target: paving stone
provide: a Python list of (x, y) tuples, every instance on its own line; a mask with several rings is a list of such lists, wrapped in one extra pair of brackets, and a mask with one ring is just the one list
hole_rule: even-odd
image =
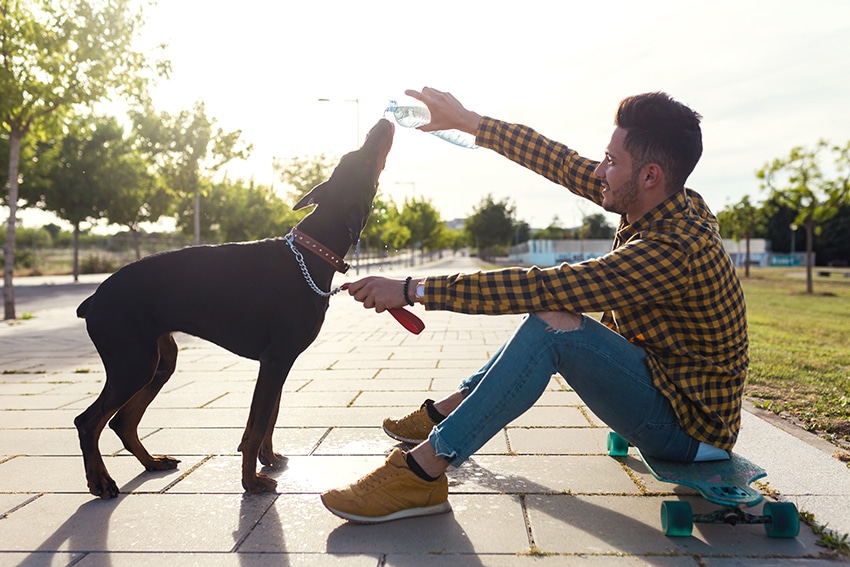
[[(6, 453), (16, 455), (45, 456), (81, 456), (78, 433), (75, 427), (57, 429), (0, 429), (0, 445)], [(113, 432), (107, 429), (101, 436), (100, 448), (103, 453), (110, 454), (122, 450), (123, 446), (121, 442)], [(139, 429), (140, 437), (150, 433), (151, 430)]]
[[(88, 494), (82, 456), (74, 457), (16, 457), (0, 464), (0, 493), (77, 493)], [(102, 457), (110, 475), (117, 482), (120, 492), (160, 492), (202, 460), (195, 456), (170, 455), (181, 460), (177, 469), (162, 471), (146, 471), (134, 456)]]
[(608, 429), (583, 427), (571, 428), (536, 428), (508, 427), (507, 434), (511, 451), (521, 455), (549, 454), (558, 455), (607, 454), (607, 448), (606, 444)]
[[(237, 455), (244, 428), (176, 428), (160, 429), (142, 439), (143, 443), (153, 452), (168, 454), (197, 455)], [(327, 431), (327, 428), (276, 428), (273, 438), (274, 450), (285, 455), (298, 454), (305, 455), (310, 453)]]
[(254, 527), (278, 496), (274, 495), (253, 495), (249, 497), (231, 494), (141, 494), (123, 495), (111, 500), (94, 499), (90, 495), (62, 494), (47, 494), (10, 514), (3, 521), (3, 528), (0, 532), (0, 549), (11, 550), (143, 552), (228, 552), (235, 548)]
[(335, 566), (358, 567), (378, 567), (381, 558), (379, 554), (370, 555), (366, 554), (356, 555), (345, 554), (287, 553), (273, 554), (269, 553), (236, 552), (228, 553), (122, 553), (89, 553), (74, 567), (111, 567), (116, 564), (125, 567), (160, 567), (164, 565), (178, 565), (182, 567), (278, 567), (282, 565), (290, 567), (314, 567)]
[(329, 553), (377, 553), (430, 554), (437, 555), (467, 553), (515, 553), (528, 550), (529, 546), (522, 508), (517, 497), (502, 495), (470, 495), (450, 497), (453, 511), (446, 514), (378, 525), (357, 525), (346, 522), (329, 514), (316, 495), (282, 495), (239, 549), (244, 550), (276, 552), (283, 551), (291, 552), (306, 551), (320, 547)]
[[(262, 468), (257, 470), (277, 480), (277, 493), (319, 493), (325, 490), (351, 483), (382, 464), (385, 459), (384, 455), (340, 457), (312, 457), (294, 456), (288, 457), (283, 468), (279, 469)], [(169, 493), (190, 493), (194, 494), (217, 493), (242, 493), (241, 482), (241, 456), (217, 456), (208, 460), (169, 488)]]
[(455, 490), (461, 492), (474, 492), (478, 491), (534, 494), (545, 493), (615, 493), (638, 494), (639, 490), (617, 461), (608, 457), (548, 456), (517, 456), (477, 455), (452, 472), (451, 476), (456, 483)]
[[(602, 554), (624, 553), (636, 555), (657, 554), (715, 556), (721, 555), (776, 556), (802, 557), (819, 554), (812, 535), (803, 533), (796, 539), (776, 539), (767, 537), (761, 525), (696, 525), (693, 537), (659, 537), (661, 528), (659, 514), (662, 499), (657, 497), (607, 496), (532, 495), (525, 498), (532, 535), (537, 546), (544, 552)], [(695, 497), (691, 502), (696, 512), (711, 510), (713, 506)]]

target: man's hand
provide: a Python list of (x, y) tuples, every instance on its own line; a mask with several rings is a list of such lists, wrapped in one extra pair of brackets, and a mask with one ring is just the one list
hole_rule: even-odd
[[(349, 294), (363, 304), (365, 308), (374, 309), (379, 313), (389, 309), (403, 307), (408, 305), (403, 293), (405, 280), (400, 280), (377, 276), (371, 276), (351, 283), (348, 287)], [(414, 301), (415, 289), (421, 280), (413, 278), (408, 287), (408, 297)]]
[(421, 92), (414, 90), (406, 90), (405, 94), (422, 102), (427, 106), (431, 115), (431, 121), (428, 123), (417, 128), (428, 132), (441, 130), (456, 129), (475, 135), (481, 118), (480, 114), (467, 110), (452, 94), (427, 87), (424, 87)]

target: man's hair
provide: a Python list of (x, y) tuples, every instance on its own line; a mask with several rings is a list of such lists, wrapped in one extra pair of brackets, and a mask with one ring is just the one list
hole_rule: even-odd
[(615, 125), (626, 130), (624, 141), (624, 149), (632, 156), (634, 173), (649, 163), (657, 163), (665, 173), (667, 194), (683, 189), (687, 178), (694, 169), (702, 154), (702, 142), (700, 126), (701, 115), (662, 92), (655, 92), (637, 95), (626, 98), (619, 104), (615, 118)]

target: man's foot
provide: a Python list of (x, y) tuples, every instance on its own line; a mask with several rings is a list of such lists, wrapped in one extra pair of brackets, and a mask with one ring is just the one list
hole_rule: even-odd
[[(424, 402), (420, 408), (399, 419), (386, 418), (383, 422), (382, 426), (385, 433), (392, 438), (399, 441), (410, 444), (418, 444), (427, 439), (433, 427), (438, 424), (441, 418), (434, 408), (434, 401), (429, 399)], [(438, 417), (437, 422), (432, 418)]]
[(433, 482), (426, 481), (415, 474), (407, 465), (405, 453), (396, 447), (387, 458), (385, 464), (347, 487), (329, 490), (320, 495), (322, 502), (333, 514), (356, 523), (380, 523), (398, 519), (446, 513), (452, 509), (448, 501), (448, 486), (446, 474), (442, 474)]

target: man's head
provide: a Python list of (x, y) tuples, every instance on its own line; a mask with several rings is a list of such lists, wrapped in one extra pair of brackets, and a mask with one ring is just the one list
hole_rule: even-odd
[(630, 222), (641, 216), (683, 188), (688, 175), (692, 172), (702, 153), (701, 133), (699, 123), (702, 116), (663, 93), (650, 93), (626, 98), (620, 104), (615, 119), (616, 127), (606, 150), (606, 156), (594, 173), (603, 183), (603, 206), (606, 210), (626, 215)]
[(702, 142), (700, 125), (701, 115), (662, 92), (653, 92), (629, 97), (621, 101), (615, 116), (615, 125), (625, 130), (624, 148), (631, 155), (633, 168), (636, 172), (649, 163), (656, 163), (664, 170), (668, 195), (683, 189), (687, 178), (695, 167), (702, 154)]

